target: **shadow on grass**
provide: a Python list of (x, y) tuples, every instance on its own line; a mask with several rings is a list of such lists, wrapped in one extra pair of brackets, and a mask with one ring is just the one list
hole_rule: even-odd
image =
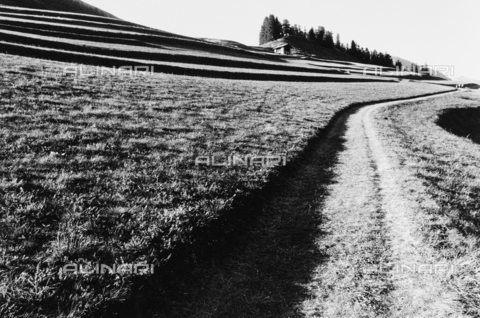
[[(303, 315), (298, 307), (309, 295), (305, 284), (309, 283), (314, 270), (325, 260), (325, 256), (318, 250), (316, 242), (322, 234), (319, 228), (322, 220), (321, 207), (329, 185), (333, 182), (334, 175), (331, 168), (337, 161), (337, 156), (344, 148), (344, 133), (348, 116), (359, 108), (353, 108), (337, 116), (328, 127), (311, 140), (301, 156), (287, 165), (283, 171), (267, 184), (267, 188), (262, 191), (262, 196), (257, 196), (245, 210), (236, 210), (236, 216), (242, 224), (221, 243), (215, 242), (207, 253), (190, 265), (190, 269), (179, 273), (163, 273), (164, 290), (155, 298), (136, 300), (123, 308), (124, 317), (302, 317)], [(224, 231), (226, 227), (238, 226), (237, 221), (231, 218), (232, 224), (221, 224), (219, 230)], [(142, 306), (144, 310), (149, 307), (148, 314), (141, 310)]]
[(454, 108), (445, 110), (438, 116), (437, 124), (444, 129), (458, 136), (467, 138), (480, 145), (480, 108)]

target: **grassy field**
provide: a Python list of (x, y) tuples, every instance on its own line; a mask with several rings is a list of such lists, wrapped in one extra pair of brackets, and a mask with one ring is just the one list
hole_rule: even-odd
[(385, 109), (378, 114), (378, 118), (389, 119), (380, 121), (392, 148), (402, 158), (405, 169), (413, 176), (404, 185), (404, 189), (410, 189), (412, 199), (419, 203), (421, 208), (416, 217), (425, 242), (437, 251), (436, 262), (446, 264), (454, 264), (454, 271), (443, 278), (456, 290), (464, 307), (464, 313), (476, 317), (480, 315), (480, 302), (478, 296), (480, 292), (479, 276), (480, 238), (480, 154), (479, 136), (480, 95), (465, 92), (418, 103), (409, 103), (396, 107)]
[[(157, 74), (145, 76), (91, 76), (78, 78), (61, 73), (65, 64), (5, 55), (1, 55), (0, 99), (0, 194), (1, 260), (0, 311), (4, 316), (35, 317), (39, 315), (89, 317), (112, 308), (119, 312), (129, 308), (117, 305), (131, 299), (137, 289), (154, 287), (159, 293), (168, 288), (168, 277), (185, 270), (233, 235), (254, 216), (249, 208), (267, 187), (299, 157), (311, 138), (321, 132), (337, 113), (354, 104), (441, 92), (445, 87), (415, 83), (298, 83), (221, 80)], [(59, 268), (71, 262), (114, 264), (146, 263), (155, 265), (156, 274), (152, 276), (114, 275), (58, 276)], [(231, 156), (287, 154), (287, 168), (263, 167), (199, 167), (194, 164), (196, 156), (203, 155)]]

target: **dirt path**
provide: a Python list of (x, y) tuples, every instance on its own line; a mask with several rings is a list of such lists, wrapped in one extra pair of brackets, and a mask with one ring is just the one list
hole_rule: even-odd
[(329, 234), (319, 237), (318, 246), (329, 257), (328, 261), (318, 266), (309, 287), (312, 297), (303, 303), (303, 311), (307, 317), (461, 317), (461, 306), (456, 302), (457, 297), (444, 282), (438, 272), (431, 273), (428, 266), (435, 266), (437, 257), (432, 249), (423, 242), (413, 220), (417, 205), (411, 201), (401, 187), (402, 179), (410, 176), (405, 174), (398, 159), (391, 156), (388, 150), (388, 140), (384, 140), (373, 119), (373, 114), (377, 109), (397, 103), (382, 103), (362, 108), (348, 119), (347, 124), (345, 150), (339, 155), (339, 163), (335, 168), (336, 174), (335, 183), (329, 189), (329, 194), (322, 211), (325, 221), (320, 227)]
[(419, 265), (434, 263), (435, 254), (422, 240), (413, 221), (416, 204), (403, 193), (400, 180), (408, 177), (402, 170), (398, 159), (390, 156), (388, 143), (377, 129), (372, 115), (378, 109), (396, 102), (371, 105), (347, 111), (332, 124), (327, 134), (315, 142), (309, 155), (297, 165), (279, 186), (279, 191), (266, 201), (258, 223), (233, 250), (227, 259), (211, 264), (178, 284), (182, 286), (167, 308), (162, 308), (155, 317), (253, 317), (258, 318), (307, 317), (463, 317), (455, 296), (438, 276), (417, 271)]

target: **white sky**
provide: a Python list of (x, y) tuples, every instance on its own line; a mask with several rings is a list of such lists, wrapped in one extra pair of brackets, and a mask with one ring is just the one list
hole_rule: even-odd
[(282, 21), (287, 18), (291, 24), (297, 24), (307, 28), (320, 26), (339, 34), (343, 43), (354, 40), (363, 47), (388, 53), (421, 64), (453, 66), (454, 77), (463, 76), (480, 80), (480, 4), (480, 0), (305, 0), (245, 0), (241, 1), (219, 0), (176, 0), (172, 1), (156, 0), (82, 0), (113, 14), (122, 19), (181, 35), (232, 40), (249, 45), (257, 45), (260, 28), (264, 18), (272, 13)]

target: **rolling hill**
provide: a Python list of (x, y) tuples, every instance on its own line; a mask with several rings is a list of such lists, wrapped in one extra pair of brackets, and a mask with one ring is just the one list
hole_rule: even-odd
[[(67, 62), (118, 68), (123, 65), (136, 66), (150, 66), (153, 72), (232, 79), (297, 81), (312, 82), (353, 82), (398, 81), (399, 77), (386, 68), (382, 74), (376, 74), (374, 70), (375, 66), (357, 63), (349, 56), (336, 50), (320, 48), (315, 56), (297, 57), (275, 54), (267, 47), (250, 47), (233, 41), (193, 38), (151, 28), (118, 19), (107, 13), (98, 10), (80, 1), (68, 0), (51, 4), (45, 1), (30, 2), (28, 8), (17, 7), (24, 2), (15, 2), (15, 6), (0, 6), (0, 53), (4, 53)], [(0, 0), (0, 4), (11, 4), (12, 0)], [(49, 11), (64, 8), (70, 12)], [(49, 9), (30, 9), (33, 7), (40, 7)], [(427, 79), (413, 76), (412, 79)]]
[(95, 15), (112, 18), (116, 18), (115, 16), (109, 13), (84, 2), (80, 0), (0, 0), (0, 5), (11, 6), (26, 8), (46, 10), (55, 11), (60, 11), (83, 14)]
[(458, 77), (452, 77), (452, 81), (453, 81), (465, 84), (471, 83), (474, 84), (480, 84), (480, 80), (469, 78), (462, 76)]
[[(402, 66), (407, 68), (410, 69), (414, 63), (415, 64), (419, 65), (418, 64), (402, 58), (401, 57), (393, 56), (393, 60), (395, 61), (399, 60), (402, 64)], [(446, 75), (439, 71), (440, 69), (438, 70), (432, 70), (432, 75), (439, 78), (439, 79), (446, 80), (450, 80), (450, 78)]]
[(415, 63), (413, 62), (412, 62), (403, 58), (396, 56), (392, 56), (393, 60), (396, 61), (398, 60), (399, 61), (403, 64), (401, 65), (408, 68), (412, 68), (410, 67)]

